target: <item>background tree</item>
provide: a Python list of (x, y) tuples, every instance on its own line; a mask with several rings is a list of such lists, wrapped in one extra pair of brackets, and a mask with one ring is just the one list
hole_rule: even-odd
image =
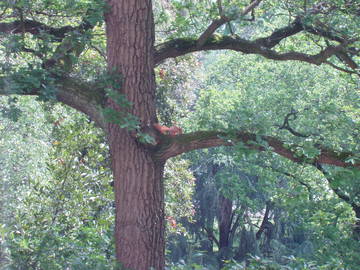
[[(122, 0), (109, 0), (104, 8), (104, 1), (77, 1), (74, 5), (61, 1), (36, 1), (2, 2), (1, 25), (3, 57), (1, 84), (1, 94), (17, 94), (38, 95), (44, 99), (53, 98), (87, 114), (106, 132), (110, 150), (114, 180), (116, 214), (115, 227), (116, 259), (126, 267), (137, 269), (164, 269), (164, 224), (163, 173), (165, 161), (169, 158), (194, 149), (232, 144), (240, 139), (246, 147), (262, 150), (271, 147), (273, 151), (293, 161), (315, 164), (327, 164), (345, 167), (359, 167), (358, 158), (355, 154), (319, 144), (313, 145), (316, 151), (303, 153), (298, 146), (264, 134), (256, 134), (242, 130), (216, 130), (195, 132), (173, 137), (154, 133), (153, 125), (157, 120), (156, 112), (154, 67), (167, 59), (198, 51), (227, 49), (249, 54), (257, 54), (273, 60), (295, 60), (317, 65), (326, 64), (357, 77), (358, 37), (358, 7), (355, 2), (337, 1), (333, 4), (297, 1), (280, 3), (273, 1), (232, 1), (202, 2), (179, 1), (172, 4), (163, 2), (156, 6), (149, 0), (130, 1)], [(105, 56), (101, 49), (105, 45), (98, 37), (104, 35), (103, 12), (105, 21), (107, 75), (94, 81), (96, 70), (82, 69), (94, 53)], [(155, 44), (155, 20), (162, 30), (166, 29), (165, 42)], [(262, 28), (261, 22), (271, 22), (271, 28)], [(153, 5), (160, 8), (155, 10), (156, 21), (153, 16)], [(232, 133), (231, 139), (223, 138)], [(249, 31), (252, 27), (259, 30)]]
[[(190, 118), (189, 125), (206, 129), (216, 128), (225, 129), (230, 125), (241, 125), (259, 134), (265, 132), (281, 137), (286, 141), (290, 139), (299, 143), (312, 141), (333, 147), (348, 147), (356, 150), (358, 146), (358, 135), (349, 135), (349, 130), (357, 134), (358, 119), (352, 114), (357, 111), (357, 81), (347, 81), (348, 78), (330, 77), (331, 69), (316, 69), (310, 66), (297, 65), (293, 63), (275, 63), (253, 59), (228, 52), (217, 53), (216, 59), (210, 54), (205, 70), (205, 82), (200, 83), (205, 90), (201, 91), (196, 110)], [(245, 207), (249, 217), (263, 215), (262, 220), (252, 221), (242, 219), (242, 224), (246, 224), (235, 237), (240, 240), (229, 246), (235, 254), (235, 258), (241, 260), (246, 253), (261, 254), (279, 259), (289, 251), (300, 256), (309, 256), (309, 244), (317, 251), (323, 241), (332, 242), (333, 236), (325, 233), (316, 240), (312, 237), (317, 230), (309, 224), (311, 218), (316, 223), (323, 224), (325, 231), (339, 232), (346, 227), (346, 233), (340, 237), (353, 250), (357, 250), (357, 245), (349, 234), (353, 226), (344, 225), (351, 221), (355, 226), (355, 220), (349, 211), (350, 202), (356, 202), (356, 197), (350, 200), (339, 190), (332, 193), (328, 181), (318, 167), (311, 164), (290, 164), (278, 156), (268, 153), (257, 154), (240, 147), (233, 149), (229, 148), (225, 151), (205, 151), (193, 156), (192, 160), (196, 175), (201, 175), (197, 182), (199, 194), (194, 201), (200, 201), (196, 219), (200, 222), (207, 218), (214, 220), (217, 203), (212, 207), (207, 207), (213, 204), (206, 200), (206, 195), (210, 194), (209, 187), (214, 186), (213, 172), (216, 171), (226, 184), (221, 186), (227, 197), (232, 199), (241, 196), (247, 199), (236, 202)], [(348, 172), (336, 179), (345, 184), (341, 187), (347, 189), (346, 194), (354, 194), (349, 190), (357, 190), (356, 174), (358, 170), (344, 170)], [(259, 179), (247, 188), (247, 180), (238, 176), (241, 171)], [(335, 223), (333, 228), (316, 219), (325, 214)], [(268, 239), (263, 225), (272, 223), (272, 239)], [(302, 144), (302, 150), (311, 154), (311, 144)], [(357, 265), (356, 255), (346, 262), (347, 265)], [(215, 228), (210, 239), (217, 238), (221, 231)], [(274, 205), (267, 211), (265, 204), (270, 198)], [(310, 215), (307, 211), (314, 213), (309, 220), (301, 216)], [(291, 74), (285, 75), (290, 68), (296, 70)], [(337, 248), (333, 244), (331, 252), (337, 253)], [(330, 205), (341, 210), (332, 212)], [(312, 81), (303, 77), (312, 74)], [(217, 70), (225, 70), (226, 77)], [(259, 196), (251, 197), (251, 190)], [(300, 201), (304, 201), (303, 208), (299, 208)], [(213, 202), (217, 196), (216, 192), (211, 198)], [(284, 128), (284, 123), (287, 123), (290, 130)], [(210, 229), (217, 227), (212, 222)], [(326, 166), (330, 171), (335, 168)], [(296, 114), (291, 110), (300, 110)], [(218, 172), (219, 163), (222, 169)], [(306, 136), (305, 142), (301, 137)], [(208, 184), (202, 186), (203, 181)], [(257, 245), (261, 250), (256, 250)], [(266, 249), (271, 252), (266, 254)]]
[[(0, 122), (7, 134), (6, 143), (12, 143), (2, 155), (2, 171), (4, 179), (1, 184), (4, 193), (13, 197), (5, 197), (7, 215), (2, 215), (4, 242), (2, 246), (9, 259), (1, 264), (1, 268), (20, 269), (61, 269), (72, 266), (76, 269), (96, 268), (109, 269), (114, 261), (113, 236), (113, 193), (110, 184), (112, 177), (108, 165), (108, 148), (99, 129), (94, 128), (93, 123), (89, 123), (87, 118), (67, 108), (42, 104), (28, 97), (19, 99), (17, 104), (12, 106), (22, 112), (16, 122), (2, 116)], [(35, 121), (30, 116), (33, 112), (38, 116)], [(9, 148), (16, 155), (8, 155)], [(9, 132), (9, 127), (13, 127), (13, 132)], [(26, 143), (28, 147), (21, 145), (21, 142)], [(26, 139), (19, 140), (18, 135)], [(31, 170), (31, 165), (36, 171)], [(19, 170), (13, 166), (19, 166)]]

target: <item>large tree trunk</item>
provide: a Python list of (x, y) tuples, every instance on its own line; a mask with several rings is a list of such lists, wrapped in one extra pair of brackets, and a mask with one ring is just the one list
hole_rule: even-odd
[[(117, 260), (125, 267), (133, 270), (152, 269), (160, 270), (164, 268), (164, 256), (165, 252), (164, 235), (164, 223), (163, 190), (162, 179), (163, 165), (152, 162), (151, 157), (135, 146), (131, 146), (131, 141), (119, 138), (120, 139), (113, 139), (111, 144), (112, 148), (113, 164), (115, 183), (116, 220), (115, 239)], [(125, 145), (130, 144), (124, 148), (120, 146), (116, 147), (114, 143)]]
[[(108, 130), (108, 136), (113, 168), (116, 210), (116, 229), (115, 233), (116, 245), (116, 258), (126, 269), (142, 270), (154, 269), (159, 270), (164, 268), (164, 216), (163, 185), (162, 180), (164, 163), (155, 161), (151, 151), (137, 141), (127, 131), (109, 123)], [(108, 65), (110, 71), (116, 70), (122, 75), (123, 81), (120, 91), (126, 95), (127, 99), (133, 103), (131, 113), (137, 116), (143, 125), (149, 125), (156, 120), (154, 99), (155, 88), (153, 51), (154, 35), (154, 26), (151, 0), (109, 0), (110, 9), (106, 16), (107, 49)], [(117, 107), (110, 101), (110, 106)]]

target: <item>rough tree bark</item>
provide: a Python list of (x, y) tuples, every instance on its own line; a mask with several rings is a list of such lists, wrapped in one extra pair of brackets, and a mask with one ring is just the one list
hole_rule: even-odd
[[(127, 131), (114, 124), (109, 124), (107, 129), (112, 161), (116, 207), (116, 227), (115, 231), (116, 251), (116, 259), (127, 269), (135, 269), (139, 270), (164, 268), (164, 199), (163, 184), (162, 180), (164, 163), (155, 159), (152, 151), (136, 141)], [(123, 79), (121, 91), (133, 105), (131, 113), (137, 116), (143, 124), (153, 123), (156, 119), (155, 110), (155, 87), (153, 50), (154, 38), (154, 28), (151, 0), (139, 0), (135, 1), (121, 0), (109, 0), (110, 9), (106, 16), (107, 49), (108, 67), (110, 71), (115, 70), (120, 73)], [(111, 107), (116, 108), (116, 105), (109, 101)]]

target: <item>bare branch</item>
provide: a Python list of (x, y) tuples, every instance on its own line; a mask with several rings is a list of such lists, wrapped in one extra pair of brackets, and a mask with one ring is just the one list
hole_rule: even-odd
[(304, 28), (300, 17), (297, 17), (292, 23), (285, 27), (275, 30), (270, 36), (262, 38), (255, 40), (256, 43), (267, 48), (272, 48), (280, 43), (280, 41), (286, 38), (294, 35), (304, 30)]
[(256, 134), (240, 131), (236, 132), (236, 138), (232, 140), (223, 139), (228, 135), (226, 132), (210, 131), (200, 131), (192, 133), (184, 134), (176, 136), (164, 136), (165, 139), (161, 141), (155, 154), (157, 159), (164, 160), (192, 150), (207, 148), (221, 146), (231, 146), (238, 142), (242, 142), (247, 148), (261, 151), (270, 150), (288, 159), (298, 163), (307, 163), (312, 164), (316, 162), (320, 164), (327, 164), (342, 167), (355, 167), (360, 168), (360, 163), (352, 164), (346, 162), (347, 159), (354, 155), (351, 153), (335, 153), (337, 152), (321, 147), (317, 147), (320, 153), (314, 160), (308, 161), (304, 157), (300, 157), (292, 150), (287, 147), (284, 142), (276, 138), (268, 136), (261, 136), (260, 139), (268, 143), (269, 149), (256, 143), (258, 138)]
[(259, 240), (262, 234), (265, 230), (267, 230), (271, 229), (272, 225), (270, 221), (269, 220), (269, 215), (271, 210), (273, 206), (273, 204), (271, 201), (267, 201), (266, 203), (265, 214), (264, 214), (262, 222), (258, 231), (256, 234), (256, 239)]
[(43, 59), (43, 54), (42, 54), (39, 52), (30, 48), (28, 48), (24, 46), (21, 48), (21, 51), (30, 53), (36, 56), (40, 59)]
[(284, 39), (297, 34), (302, 31), (305, 31), (314, 35), (320, 36), (330, 40), (335, 41), (341, 43), (346, 43), (348, 39), (335, 34), (334, 31), (325, 30), (326, 26), (322, 24), (323, 28), (317, 27), (312, 26), (304, 23), (302, 16), (297, 16), (294, 21), (287, 26), (276, 30), (269, 36), (255, 40), (258, 44), (268, 48), (272, 48), (280, 43)]

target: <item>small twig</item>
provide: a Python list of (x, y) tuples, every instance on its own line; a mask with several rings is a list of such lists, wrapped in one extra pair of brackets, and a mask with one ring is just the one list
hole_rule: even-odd
[(329, 14), (333, 9), (334, 11), (334, 6), (329, 5), (327, 2), (323, 1), (315, 4), (308, 10), (310, 14), (314, 15), (319, 14)]
[(353, 209), (356, 208), (360, 207), (359, 206), (350, 196), (346, 194), (338, 187), (331, 187), (331, 184), (334, 180), (331, 176), (328, 171), (326, 171), (320, 163), (316, 162), (312, 165), (322, 173), (329, 184), (330, 187), (338, 197), (346, 202), (351, 205)]
[(251, 14), (251, 18), (247, 20), (250, 21), (255, 21), (255, 9), (252, 9)]
[(55, 17), (68, 18), (72, 18), (74, 17), (70, 15), (56, 14), (51, 14), (46, 12), (40, 11), (33, 11), (32, 10), (31, 15), (34, 16), (33, 13), (35, 13), (37, 15), (44, 15), (48, 17)]
[(305, 135), (296, 131), (292, 128), (291, 127), (289, 123), (289, 120), (295, 120), (297, 119), (297, 115), (298, 111), (291, 109), (291, 112), (289, 113), (285, 116), (283, 124), (280, 127), (279, 125), (279, 129), (285, 129), (289, 131), (289, 132), (295, 136), (300, 137), (307, 138), (311, 136), (309, 135)]
[(227, 25), (229, 29), (231, 35), (234, 36), (234, 33), (233, 28), (231, 24), (231, 22), (227, 22)]
[(355, 71), (350, 70), (342, 68), (334, 64), (329, 61), (325, 61), (327, 62), (323, 62), (328, 65), (329, 65), (334, 68), (340, 71), (345, 72), (349, 74), (355, 74), (359, 76), (360, 76), (360, 73)]
[[(200, 36), (197, 42), (196, 46), (199, 48), (203, 46), (211, 35), (220, 27), (226, 23), (230, 22), (232, 19), (228, 17), (223, 14), (223, 10), (221, 4), (221, 0), (218, 0), (217, 2), (220, 15), (220, 19), (214, 20), (208, 27)], [(239, 17), (245, 16), (260, 4), (262, 0), (254, 0), (251, 4), (246, 7), (241, 13)]]
[(255, 9), (261, 2), (263, 0), (256, 0), (254, 1), (244, 9), (241, 15), (241, 16), (245, 16), (246, 15), (251, 11)]
[(26, 48), (24, 45), (21, 49), (23, 52), (27, 52), (31, 53), (41, 59), (43, 59), (43, 54), (40, 53), (30, 48)]
[(223, 13), (222, 4), (222, 0), (217, 0), (217, 4), (220, 16), (221, 16), (225, 15)]
[(90, 47), (97, 51), (101, 57), (103, 57), (106, 62), (107, 60), (107, 56), (101, 51), (102, 50), (98, 48), (94, 45), (90, 44)]
[(0, 15), (0, 18), (2, 18), (7, 11), (8, 9), (8, 7), (6, 7)]
[(208, 229), (208, 228), (205, 227), (203, 228), (207, 234), (209, 240), (212, 241), (210, 240), (214, 241), (217, 246), (220, 247), (220, 244), (218, 240), (217, 240), (215, 235), (214, 235), (213, 231)]

